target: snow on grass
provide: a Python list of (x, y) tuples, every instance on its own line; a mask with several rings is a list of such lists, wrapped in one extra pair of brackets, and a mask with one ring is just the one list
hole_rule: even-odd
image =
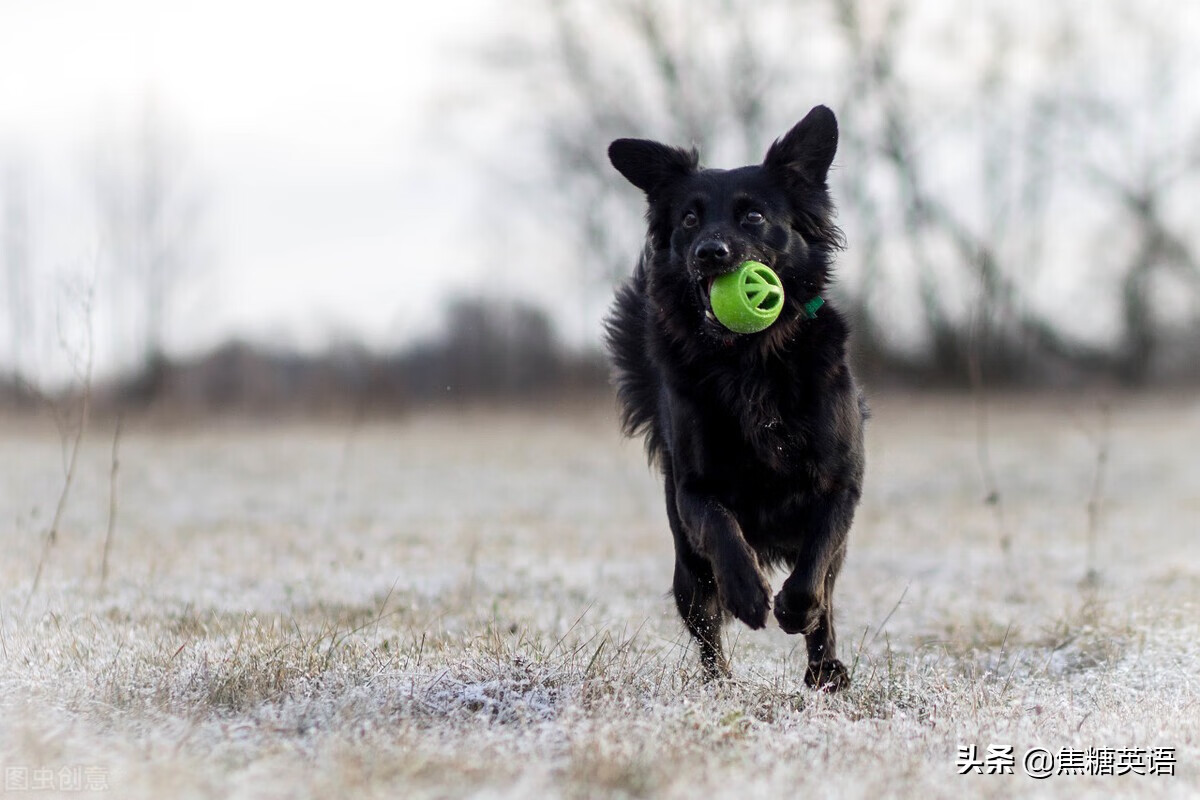
[[(671, 552), (657, 479), (605, 413), (435, 415), (367, 426), (225, 426), (209, 430), (129, 430), (122, 444), (120, 510), (107, 587), (98, 587), (99, 557), (108, 506), (108, 443), (98, 430), (85, 453), (76, 493), (37, 594), (25, 605), (43, 530), (61, 484), (61, 450), (53, 428), (5, 423), (0, 438), (0, 518), (6, 549), (0, 576), (0, 768), (98, 768), (114, 797), (224, 797), (827, 796), (1193, 796), (1200, 788), (1200, 549), (1196, 537), (1200, 467), (1187, 444), (1200, 434), (1200, 407), (1184, 398), (1116, 399), (1107, 429), (1095, 402), (1001, 398), (988, 407), (988, 446), (999, 502), (986, 504), (973, 403), (966, 400), (886, 397), (876, 400), (866, 495), (837, 594), (841, 656), (854, 670), (854, 688), (836, 697), (803, 688), (803, 641), (780, 632), (728, 628), (736, 680), (705, 685), (669, 598)], [(1022, 774), (1019, 755), (1032, 748), (1176, 748), (1175, 776), (1055, 776), (1039, 782)], [(1012, 744), (1018, 758), (1014, 775), (957, 775), (957, 749)], [(1101, 442), (1111, 452), (1099, 497), (1093, 489)]]

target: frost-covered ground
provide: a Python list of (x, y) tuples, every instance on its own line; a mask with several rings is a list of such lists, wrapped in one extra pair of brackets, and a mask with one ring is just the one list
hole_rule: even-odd
[[(620, 441), (607, 411), (430, 415), (365, 426), (242, 423), (167, 431), (132, 424), (121, 439), (110, 577), (101, 590), (99, 568), (109, 509), (111, 428), (91, 430), (62, 528), (36, 594), (29, 596), (43, 535), (63, 484), (63, 449), (53, 425), (9, 420), (0, 425), (0, 791), (17, 796), (81, 796), (100, 790), (121, 798), (551, 796), (775, 797), (1198, 796), (1200, 782), (1200, 402), (1188, 398), (1114, 399), (1107, 418), (1094, 396), (990, 400), (985, 438), (971, 399), (882, 396), (874, 400), (867, 488), (838, 592), (842, 659), (854, 664), (854, 687), (842, 696), (817, 695), (803, 688), (802, 641), (779, 632), (729, 628), (736, 682), (705, 686), (668, 596), (672, 557), (658, 485), (636, 444)], [(1104, 764), (1110, 752), (1129, 774), (1026, 776), (1022, 757), (1035, 746)], [(982, 762), (991, 747), (1013, 747), (1014, 775), (959, 774), (960, 748), (974, 745)], [(1159, 748), (1174, 748), (1174, 776), (1135, 774), (1168, 764)]]

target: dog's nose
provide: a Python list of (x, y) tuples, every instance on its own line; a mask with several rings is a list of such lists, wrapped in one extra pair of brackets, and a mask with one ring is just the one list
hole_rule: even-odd
[(725, 265), (730, 262), (731, 252), (727, 244), (719, 239), (707, 239), (700, 242), (696, 247), (694, 253), (696, 259), (704, 265)]

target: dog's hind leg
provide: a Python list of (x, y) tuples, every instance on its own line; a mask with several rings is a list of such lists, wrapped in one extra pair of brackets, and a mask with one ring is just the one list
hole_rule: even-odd
[(688, 630), (697, 643), (706, 679), (730, 678), (731, 673), (723, 652), (721, 633), (723, 612), (720, 605), (715, 582), (710, 568), (696, 569), (696, 564), (689, 566), (685, 557), (680, 553), (676, 559), (673, 587), (677, 608)]
[(805, 681), (808, 686), (836, 691), (846, 688), (850, 683), (850, 677), (843, 663), (837, 659), (836, 636), (833, 620), (833, 589), (845, 552), (844, 547), (838, 550), (827, 569), (824, 584), (824, 600), (811, 631), (805, 632), (809, 663), (806, 670)]
[(689, 632), (698, 644), (701, 663), (707, 680), (731, 677), (731, 673), (723, 652), (721, 633), (724, 613), (720, 604), (716, 580), (710, 563), (692, 548), (675, 505), (675, 493), (673, 481), (668, 468), (665, 482), (668, 519), (675, 540), (676, 558), (673, 585), (673, 592), (678, 610)]

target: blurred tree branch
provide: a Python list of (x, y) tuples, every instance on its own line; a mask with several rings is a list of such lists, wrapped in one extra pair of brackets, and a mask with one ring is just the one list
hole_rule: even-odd
[(205, 207), (200, 194), (189, 181), (184, 167), (185, 155), (179, 139), (157, 107), (148, 102), (132, 137), (119, 136), (98, 142), (91, 175), (94, 200), (105, 249), (112, 266), (110, 285), (115, 320), (132, 328), (139, 361), (135, 393), (146, 401), (160, 390), (167, 365), (166, 346), (168, 323), (176, 309), (179, 292), (195, 266)]
[(32, 337), (33, 315), (32, 273), (30, 251), (30, 221), (27, 170), (14, 157), (5, 164), (0, 180), (3, 234), (0, 256), (3, 260), (9, 329), (10, 379), (14, 402), (22, 403), (29, 402), (33, 395), (28, 376), (24, 372), (24, 363)]
[[(558, 206), (560, 224), (573, 230), (584, 291), (604, 293), (631, 268), (639, 235), (630, 223), (630, 193), (604, 159), (607, 142), (619, 136), (641, 136), (697, 147), (714, 163), (757, 161), (770, 141), (814, 102), (837, 102), (843, 139), (833, 182), (852, 244), (843, 261), (841, 292), (855, 319), (858, 346), (886, 362), (914, 365), (912, 343), (894, 331), (893, 319), (903, 319), (916, 339), (916, 363), (935, 373), (965, 379), (972, 372), (1010, 379), (1060, 368), (1119, 373), (1131, 381), (1151, 365), (1168, 322), (1152, 301), (1151, 278), (1167, 269), (1180, 276), (1197, 274), (1192, 237), (1169, 220), (1180, 204), (1174, 185), (1194, 186), (1200, 174), (1200, 120), (1187, 118), (1194, 159), (1166, 158), (1167, 145), (1145, 134), (1153, 125), (1131, 123), (1123, 95), (1094, 78), (1090, 65), (1106, 52), (1101, 28), (1130, 33), (1155, 54), (1146, 91), (1188, 86), (1186, 49), (1153, 19), (1157, 11), (1127, 0), (1099, 8), (1079, 2), (1039, 9), (1035, 27), (1024, 6), (992, 1), (948, 17), (921, 0), (819, 0), (741, 4), (719, 0), (691, 2), (531, 0), (547, 26), (534, 35), (522, 29), (507, 40), (502, 67), (524, 81), (538, 111), (531, 132), (546, 154), (545, 194)], [(1039, 288), (1066, 270), (1076, 286), (1099, 292), (1113, 315), (1113, 336), (1073, 330), (1081, 312), (1065, 297), (1047, 297)], [(1097, 166), (1095, 141), (1129, 142), (1133, 138), (1164, 180), (1135, 182)], [(1097, 206), (1118, 217), (1135, 242), (1123, 267), (1106, 251), (1093, 266), (1087, 244), (1103, 233)], [(1157, 120), (1188, 106), (1176, 96), (1146, 110)], [(919, 314), (901, 304), (911, 295)], [(1058, 263), (1065, 251), (1077, 262)]]

